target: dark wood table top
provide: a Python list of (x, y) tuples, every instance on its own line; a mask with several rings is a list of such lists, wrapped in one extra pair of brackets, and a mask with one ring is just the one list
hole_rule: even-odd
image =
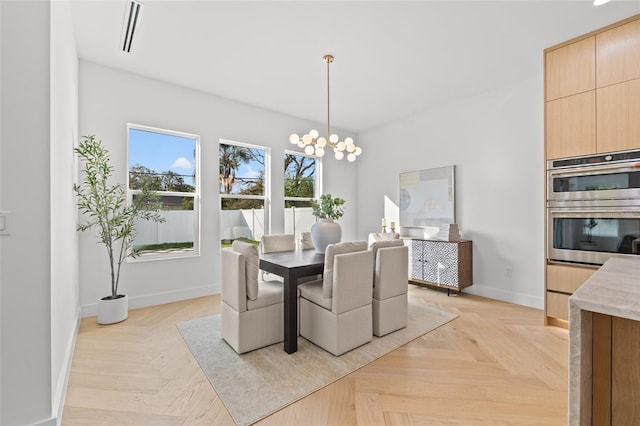
[(260, 268), (269, 272), (271, 272), (269, 269), (276, 267), (281, 267), (287, 269), (293, 269), (314, 266), (324, 265), (325, 255), (316, 252), (312, 249), (308, 250), (300, 250), (270, 253), (260, 254)]

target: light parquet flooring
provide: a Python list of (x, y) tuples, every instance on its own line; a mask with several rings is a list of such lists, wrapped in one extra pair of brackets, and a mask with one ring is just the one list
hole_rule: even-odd
[[(568, 335), (566, 330), (543, 326), (542, 311), (467, 294), (451, 297), (441, 291), (410, 286), (410, 291), (430, 306), (458, 314), (457, 319), (394, 351), (340, 380), (262, 420), (262, 425), (567, 425), (567, 385)], [(219, 313), (220, 301), (218, 295), (190, 300), (130, 311), (129, 319), (117, 325), (99, 326), (94, 317), (82, 319), (75, 350), (62, 421), (63, 425), (232, 425), (233, 421), (183, 341), (176, 327), (177, 322)]]

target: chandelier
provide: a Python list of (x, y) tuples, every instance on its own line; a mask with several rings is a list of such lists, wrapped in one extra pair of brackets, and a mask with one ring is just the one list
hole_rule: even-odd
[(332, 134), (330, 130), (330, 87), (329, 70), (330, 64), (334, 59), (332, 55), (325, 55), (324, 60), (327, 65), (327, 137), (319, 137), (319, 132), (314, 129), (301, 137), (294, 133), (290, 136), (289, 141), (299, 147), (304, 149), (307, 155), (315, 155), (319, 157), (324, 157), (326, 149), (333, 149), (336, 160), (342, 160), (345, 156), (345, 150), (347, 160), (353, 162), (362, 153), (362, 149), (356, 146), (351, 136), (346, 138), (341, 142), (337, 134)]

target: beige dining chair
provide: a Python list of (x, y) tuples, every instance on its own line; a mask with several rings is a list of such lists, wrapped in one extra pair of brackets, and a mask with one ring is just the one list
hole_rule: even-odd
[(298, 285), (300, 295), (299, 300), (300, 335), (333, 354), (338, 356), (372, 340), (372, 296), (373, 274), (373, 252), (367, 249), (367, 241), (347, 242), (328, 245), (325, 254), (325, 262), (323, 279)]
[(408, 249), (399, 238), (390, 240), (376, 241), (368, 248), (374, 253), (374, 272), (372, 305), (373, 321), (373, 334), (378, 337), (406, 327), (408, 317)]
[(221, 329), (223, 339), (239, 354), (280, 342), (284, 340), (284, 289), (281, 283), (275, 282), (266, 282), (258, 279), (258, 271), (259, 259), (257, 246), (236, 240), (232, 244), (232, 248), (221, 250)]
[[(296, 247), (295, 237), (294, 234), (273, 234), (269, 235), (262, 235), (260, 242), (260, 253), (268, 253), (290, 251), (294, 251)], [(278, 281), (283, 282), (282, 277), (260, 270), (261, 280)]]

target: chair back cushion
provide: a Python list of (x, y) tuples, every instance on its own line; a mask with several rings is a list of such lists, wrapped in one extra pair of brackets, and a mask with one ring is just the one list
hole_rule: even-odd
[(368, 246), (370, 247), (373, 243), (377, 241), (396, 240), (400, 238), (400, 233), (390, 232), (388, 233), (370, 233), (368, 239)]
[(403, 245), (394, 247), (384, 247), (377, 250), (374, 262), (374, 284), (373, 295), (374, 299), (381, 300), (407, 293), (408, 287), (408, 247)]
[(314, 246), (311, 237), (311, 233), (309, 232), (303, 232), (301, 233), (300, 244), (300, 248), (301, 250), (314, 249)]
[(332, 297), (333, 274), (334, 264), (334, 259), (335, 255), (360, 251), (367, 250), (367, 245), (366, 241), (354, 241), (352, 242), (345, 242), (328, 245), (325, 252), (325, 258), (323, 288), (323, 297), (328, 298)]
[(247, 310), (246, 279), (246, 270), (244, 256), (241, 254), (231, 249), (221, 249), (221, 295), (222, 301), (238, 312), (243, 312)]
[(294, 234), (279, 234), (275, 235), (265, 235), (261, 238), (261, 242), (260, 244), (262, 253), (269, 253), (276, 252), (291, 251), (295, 250), (295, 238)]
[(255, 300), (258, 296), (258, 281), (259, 259), (259, 254), (258, 247), (252, 244), (237, 240), (234, 240), (232, 244), (232, 250), (243, 255), (244, 256), (246, 272), (246, 291), (247, 297), (251, 300)]
[(355, 252), (339, 254), (334, 257), (334, 263), (331, 308), (332, 312), (337, 315), (359, 308), (363, 306), (372, 304), (373, 268), (373, 254), (369, 249)]
[(404, 244), (403, 240), (399, 239), (393, 239), (389, 240), (384, 240), (374, 241), (373, 243), (369, 244), (369, 250), (373, 251), (375, 257), (377, 254), (378, 249), (383, 248), (391, 247), (404, 246)]

